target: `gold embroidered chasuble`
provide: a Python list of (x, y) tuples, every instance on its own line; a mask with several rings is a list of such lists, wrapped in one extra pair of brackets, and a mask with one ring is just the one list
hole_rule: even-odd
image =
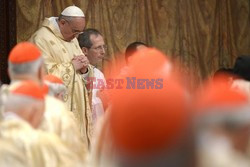
[[(43, 54), (44, 62), (46, 71), (48, 74), (52, 74), (62, 79), (67, 88), (67, 92), (64, 98), (68, 110), (73, 112), (75, 116), (85, 143), (89, 147), (91, 143), (91, 138), (93, 129), (92, 124), (92, 115), (88, 96), (89, 96), (88, 92), (85, 86), (86, 82), (82, 78), (81, 74), (75, 71), (71, 61), (73, 57), (83, 54), (79, 46), (78, 42), (76, 38), (69, 42), (65, 41), (59, 29), (47, 18), (46, 18), (41, 27), (30, 39), (30, 41), (36, 44), (41, 50)], [(89, 66), (88, 70), (90, 78), (93, 75), (93, 67)]]

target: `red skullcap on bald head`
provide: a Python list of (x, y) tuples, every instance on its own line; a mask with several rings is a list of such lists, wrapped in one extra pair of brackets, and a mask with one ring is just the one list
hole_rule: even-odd
[(177, 144), (186, 128), (188, 123), (188, 111), (186, 95), (184, 89), (171, 75), (171, 63), (165, 55), (156, 49), (147, 48), (136, 52), (131, 59), (127, 72), (124, 77), (124, 80), (129, 77), (134, 77), (137, 79), (162, 79), (162, 87), (157, 89), (157, 87), (140, 89), (136, 88), (127, 89), (126, 86), (120, 89), (114, 89), (110, 90), (111, 96), (112, 107), (110, 111), (110, 127), (113, 141), (117, 147), (131, 154), (142, 154), (156, 151), (167, 148), (170, 149), (173, 145)]
[(33, 44), (29, 42), (22, 42), (18, 44), (11, 50), (11, 51), (9, 55), (8, 61), (14, 64), (18, 64), (27, 63), (36, 60), (41, 57), (41, 51)]
[[(195, 106), (197, 112), (201, 112), (211, 111), (208, 109), (211, 109), (221, 107), (228, 107), (230, 108), (244, 105), (248, 104), (248, 99), (246, 95), (239, 91), (232, 88), (230, 84), (222, 77), (221, 77), (214, 80), (213, 81), (206, 84), (205, 83), (204, 90), (198, 95), (200, 96), (196, 97)], [(225, 110), (220, 110), (223, 111)]]

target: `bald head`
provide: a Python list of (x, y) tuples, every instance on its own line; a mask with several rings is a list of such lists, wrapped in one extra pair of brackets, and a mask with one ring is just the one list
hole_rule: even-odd
[(41, 51), (34, 44), (27, 42), (22, 42), (18, 44), (11, 50), (11, 51), (8, 58), (8, 69), (9, 75), (12, 81), (14, 80), (29, 79), (40, 81), (42, 73), (42, 69), (43, 61)]

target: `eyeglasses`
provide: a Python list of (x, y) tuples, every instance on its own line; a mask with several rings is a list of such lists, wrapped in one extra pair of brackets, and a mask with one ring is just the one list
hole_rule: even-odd
[(83, 31), (75, 30), (77, 29), (72, 28), (70, 22), (67, 20), (65, 20), (68, 24), (73, 34), (78, 35), (83, 33)]
[(107, 45), (102, 45), (92, 48), (93, 47), (89, 48), (95, 50), (99, 52), (105, 50), (106, 51), (107, 49)]

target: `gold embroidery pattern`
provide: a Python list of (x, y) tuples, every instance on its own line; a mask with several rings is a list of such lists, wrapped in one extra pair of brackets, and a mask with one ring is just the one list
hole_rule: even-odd
[(71, 64), (67, 63), (68, 64), (63, 64), (63, 65), (65, 68), (65, 72), (62, 76), (62, 80), (64, 81), (65, 85), (70, 85), (71, 80), (72, 78), (71, 74), (71, 70), (70, 67), (71, 69)]
[(70, 68), (66, 68), (66, 73), (70, 73), (71, 72)]
[(71, 63), (63, 63), (62, 65), (65, 67), (70, 67), (71, 65)]
[(62, 78), (64, 82), (66, 82), (70, 79), (70, 75), (67, 73), (63, 75)]
[(65, 103), (68, 99), (68, 93), (65, 93), (63, 96), (63, 100)]

